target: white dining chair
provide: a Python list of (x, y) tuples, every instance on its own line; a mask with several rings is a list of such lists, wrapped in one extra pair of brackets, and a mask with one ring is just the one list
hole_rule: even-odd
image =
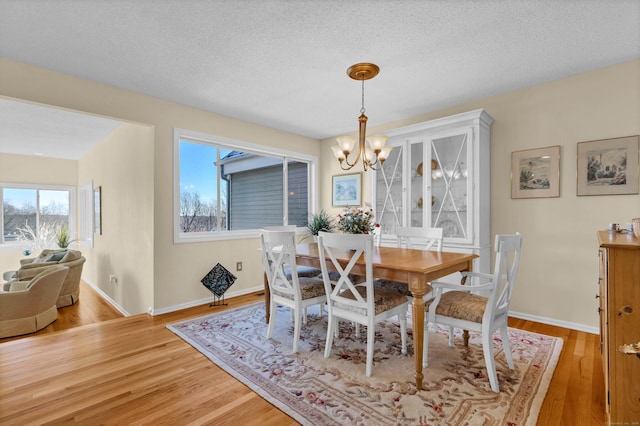
[(290, 308), (294, 318), (294, 335), (292, 353), (298, 352), (300, 331), (302, 322), (306, 322), (306, 308), (315, 305), (323, 306), (326, 302), (326, 295), (323, 280), (317, 277), (299, 277), (297, 273), (295, 246), (295, 232), (284, 230), (269, 230), (263, 229), (260, 236), (262, 249), (263, 263), (268, 282), (270, 294), (269, 322), (267, 333), (267, 338), (271, 338), (275, 325), (277, 308), (278, 304)]
[[(341, 319), (367, 326), (366, 376), (371, 376), (373, 361), (375, 333), (375, 324), (395, 316), (399, 319), (401, 331), (402, 353), (406, 355), (406, 317), (408, 306), (408, 300), (403, 295), (393, 291), (380, 288), (374, 288), (373, 281), (373, 265), (372, 261), (373, 235), (369, 234), (341, 234), (319, 233), (318, 242), (320, 259), (326, 259), (321, 265), (327, 299), (328, 311), (328, 322), (327, 337), (324, 356), (329, 358), (334, 337), (339, 332), (338, 323)], [(365, 281), (358, 283), (353, 283), (351, 273), (355, 264), (364, 255), (365, 269)], [(333, 281), (329, 278), (327, 262), (339, 273), (338, 279)], [(344, 253), (349, 256), (345, 266)]]
[(462, 272), (465, 285), (442, 282), (432, 282), (434, 298), (425, 303), (425, 311), (427, 315), (425, 319), (424, 336), (423, 367), (428, 367), (428, 323), (445, 325), (449, 327), (449, 346), (453, 348), (454, 342), (453, 331), (454, 327), (481, 333), (484, 357), (491, 387), (494, 392), (499, 392), (493, 349), (493, 335), (496, 330), (500, 330), (503, 349), (509, 368), (514, 369), (508, 334), (508, 313), (510, 301), (518, 270), (522, 241), (520, 233), (509, 235), (495, 235), (495, 263), (493, 273), (489, 274), (474, 272)]
[[(443, 228), (407, 227), (397, 227), (395, 232), (396, 244), (399, 248), (406, 248), (427, 250), (442, 251), (443, 235)], [(383, 279), (377, 279), (373, 284), (377, 287), (389, 289), (402, 293), (411, 300), (412, 296), (407, 284)], [(425, 301), (431, 298), (431, 288), (424, 296)]]

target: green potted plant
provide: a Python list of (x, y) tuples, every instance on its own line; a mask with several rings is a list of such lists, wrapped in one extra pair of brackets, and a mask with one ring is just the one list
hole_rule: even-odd
[(307, 228), (314, 237), (314, 241), (317, 237), (319, 232), (332, 232), (335, 227), (335, 223), (333, 218), (322, 208), (320, 211), (312, 215), (311, 216), (308, 222)]
[(70, 235), (66, 226), (57, 229), (56, 232), (56, 241), (59, 247), (62, 248), (66, 248), (75, 240), (71, 240)]

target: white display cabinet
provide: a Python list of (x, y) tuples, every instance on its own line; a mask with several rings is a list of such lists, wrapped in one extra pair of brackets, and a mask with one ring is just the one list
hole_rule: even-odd
[(494, 119), (481, 109), (395, 129), (386, 133), (389, 137), (388, 144), (394, 147), (383, 167), (372, 175), (372, 204), (377, 222), (381, 225), (381, 244), (389, 244), (396, 226), (427, 227), (443, 227), (443, 251), (473, 252), (481, 257), (473, 264), (476, 271), (489, 272), (491, 259), (490, 209), (490, 128)]

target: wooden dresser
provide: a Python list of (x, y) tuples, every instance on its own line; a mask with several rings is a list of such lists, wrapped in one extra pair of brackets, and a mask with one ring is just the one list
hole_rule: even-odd
[(598, 232), (600, 268), (599, 279), (599, 290), (600, 344), (603, 363), (609, 424), (640, 424), (640, 357), (634, 354), (624, 354), (618, 349), (624, 344), (638, 343), (640, 339), (640, 239), (631, 234), (602, 231)]

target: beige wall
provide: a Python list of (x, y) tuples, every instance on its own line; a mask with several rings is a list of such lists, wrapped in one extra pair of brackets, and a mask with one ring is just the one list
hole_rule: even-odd
[[(0, 58), (0, 95), (86, 112), (151, 126), (154, 130), (153, 149), (149, 151), (150, 163), (145, 163), (143, 173), (147, 173), (150, 166), (153, 170), (153, 194), (140, 203), (152, 203), (153, 218), (150, 222), (152, 241), (136, 241), (142, 249), (152, 245), (153, 270), (153, 302), (143, 310), (131, 310), (132, 315), (151, 308), (157, 311), (177, 306), (185, 306), (202, 299), (211, 299), (211, 295), (199, 281), (218, 261), (234, 270), (235, 261), (243, 261), (243, 271), (235, 273), (238, 279), (229, 292), (240, 292), (262, 286), (262, 266), (256, 239), (173, 245), (173, 129), (176, 127), (247, 142), (271, 146), (315, 156), (319, 155), (318, 141), (191, 108), (89, 81)], [(107, 268), (124, 275), (121, 286), (136, 285), (137, 277), (132, 278), (130, 283), (127, 273), (131, 266), (124, 259), (122, 265), (114, 265), (114, 259), (121, 259), (116, 253), (122, 249), (119, 243), (102, 239), (103, 246), (97, 245), (102, 253), (109, 253), (109, 260), (96, 255), (97, 261), (111, 262), (111, 266), (97, 265), (91, 267), (102, 284)], [(148, 297), (148, 291), (119, 288), (119, 296), (124, 304), (129, 297), (135, 297), (135, 306)], [(103, 218), (104, 226), (125, 221), (120, 212), (107, 212)], [(111, 194), (109, 200), (117, 203), (123, 194)], [(123, 168), (129, 172), (135, 172), (135, 167), (128, 163)], [(109, 158), (118, 158), (119, 152), (108, 153)], [(90, 179), (91, 171), (87, 169), (84, 178)], [(140, 208), (146, 213), (147, 206), (140, 204)], [(121, 212), (132, 215), (137, 212)], [(136, 180), (135, 175), (127, 177)]]
[[(34, 156), (29, 156), (6, 154), (0, 153), (0, 182), (5, 183), (38, 184), (60, 185), (67, 186), (76, 186), (78, 169), (77, 161), (45, 158)], [(23, 253), (24, 248), (13, 248), (9, 249), (3, 248), (0, 252), (0, 272), (17, 269), (20, 259), (25, 257)]]
[[(576, 197), (576, 142), (640, 134), (640, 60), (599, 70), (379, 126), (369, 130), (377, 132), (483, 107), (496, 120), (492, 127), (491, 172), (491, 234), (521, 231), (525, 238), (521, 268), (512, 306), (514, 311), (572, 325), (596, 327), (597, 246), (595, 232), (613, 221), (624, 223), (640, 215), (640, 195)], [(6, 60), (0, 58), (0, 94), (150, 125), (154, 128), (153, 151), (153, 196), (149, 201), (153, 206), (153, 308), (157, 310), (186, 304), (211, 296), (200, 284), (201, 277), (217, 262), (232, 266), (239, 260), (244, 261), (244, 271), (236, 273), (238, 280), (230, 290), (236, 292), (261, 286), (262, 270), (256, 240), (235, 240), (224, 242), (174, 245), (172, 241), (172, 131), (176, 127), (317, 155), (320, 159), (320, 206), (331, 210), (330, 182), (333, 174), (341, 173), (329, 149), (334, 140), (316, 141), (91, 82)], [(511, 151), (561, 145), (561, 198), (512, 200), (510, 196), (510, 159)], [(364, 178), (364, 198), (369, 199), (369, 180)], [(120, 249), (117, 245), (104, 247), (104, 253), (112, 253)], [(105, 225), (118, 219), (105, 216)], [(96, 266), (96, 276), (104, 272)]]
[[(134, 313), (143, 312), (153, 305), (154, 285), (153, 233), (154, 215), (153, 207), (154, 191), (154, 130), (152, 126), (124, 123), (79, 161), (78, 183), (83, 184), (92, 180), (94, 188), (101, 187), (102, 235), (94, 234), (94, 248), (81, 248), (87, 260), (83, 272), (85, 280), (101, 290), (127, 312)], [(110, 280), (110, 274), (116, 275), (117, 281)]]
[[(491, 150), (491, 234), (520, 232), (524, 235), (523, 251), (519, 275), (511, 306), (513, 311), (569, 324), (573, 323), (595, 328), (598, 324), (596, 295), (598, 275), (596, 230), (604, 230), (609, 222), (628, 223), (632, 217), (640, 217), (640, 195), (598, 196), (576, 197), (576, 155), (578, 142), (640, 134), (640, 61), (636, 60), (607, 68), (469, 103), (373, 128), (373, 133), (483, 107), (495, 120), (492, 127)], [(529, 199), (510, 199), (510, 165), (512, 151), (543, 147), (561, 145), (561, 198)], [(340, 172), (328, 146), (336, 142), (332, 139), (322, 141), (322, 150), (321, 199), (322, 205), (330, 207), (330, 176)], [(365, 178), (364, 198), (370, 200), (369, 181)]]

